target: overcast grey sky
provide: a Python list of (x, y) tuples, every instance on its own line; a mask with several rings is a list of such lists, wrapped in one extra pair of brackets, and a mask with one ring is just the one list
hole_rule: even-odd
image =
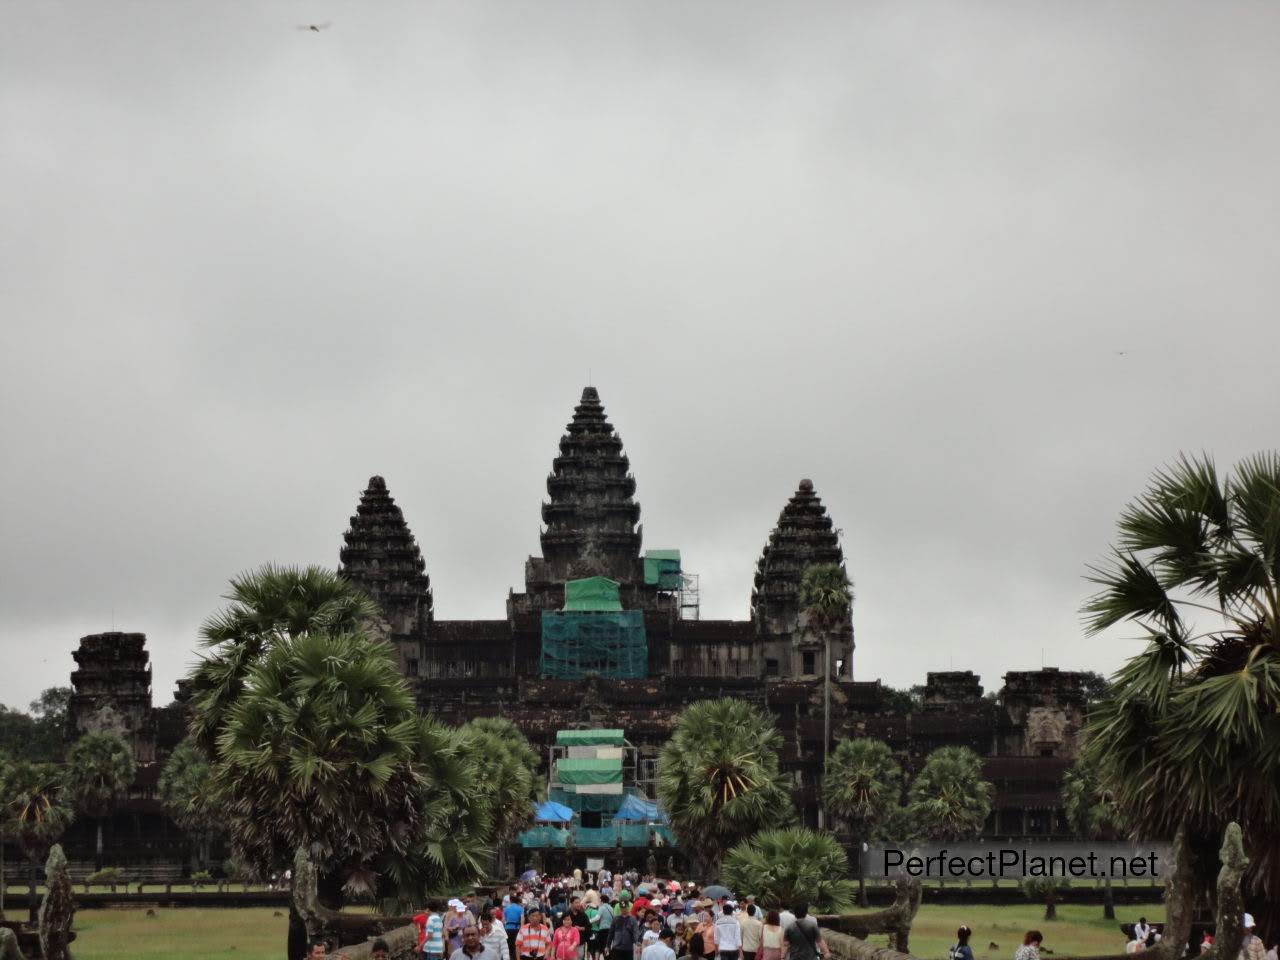
[(974, 668), (991, 689), (1004, 671), (1049, 665), (1110, 670), (1139, 647), (1130, 630), (1084, 640), (1078, 623), (1085, 565), (1104, 556), (1119, 509), (1178, 451), (1211, 451), (1222, 465), (1277, 443), (1280, 262), (1280, 5), (1265, 3), (502, 3), (4, 3), (0, 48), (0, 546), (0, 702), (24, 706), (42, 687), (66, 682), (78, 636), (112, 627), (147, 632), (160, 704), (192, 659), (196, 631), (234, 573), (267, 562), (336, 564), (342, 533), (370, 474), (384, 474), (424, 551), (440, 618), (497, 618), (538, 542), (539, 506), (557, 441), (590, 374), (632, 458), (647, 547), (677, 547), (702, 579), (704, 616), (744, 618), (760, 546), (800, 478), (811, 476), (841, 529), (856, 592), (857, 676), (907, 686), (930, 670)]

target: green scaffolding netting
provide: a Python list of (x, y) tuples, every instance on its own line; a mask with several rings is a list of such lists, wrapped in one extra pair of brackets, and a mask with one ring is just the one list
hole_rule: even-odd
[(565, 847), (570, 830), (543, 826), (544, 827), (535, 827), (524, 831), (518, 836), (522, 848)]
[(567, 611), (606, 612), (622, 611), (622, 607), (620, 599), (618, 582), (605, 577), (599, 576), (568, 581), (565, 586), (565, 603), (563, 609)]
[(576, 848), (604, 849), (615, 847), (620, 840), (623, 847), (646, 847), (649, 843), (651, 830), (663, 843), (674, 846), (674, 837), (667, 827), (614, 823), (595, 828), (575, 826), (570, 829), (562, 829), (547, 827), (536, 827), (523, 831), (518, 838), (520, 845), (526, 849), (566, 847), (571, 835)]
[(566, 758), (556, 761), (556, 780), (562, 784), (584, 785), (591, 784), (622, 784), (622, 759), (580, 759)]
[(617, 812), (626, 798), (625, 794), (585, 794), (571, 793), (554, 787), (549, 793), (549, 798), (568, 807), (576, 813), (599, 813), (610, 818)]
[(643, 556), (644, 580), (645, 584), (665, 590), (678, 590), (681, 585), (681, 559), (679, 550), (649, 550)]
[(613, 612), (597, 612), (543, 611), (541, 620), (542, 636), (540, 674), (543, 679), (580, 680), (592, 675), (610, 679), (644, 679), (647, 675), (648, 649), (642, 610), (619, 611)]
[(625, 746), (624, 730), (619, 729), (593, 729), (591, 730), (559, 730), (556, 735), (556, 744), (560, 746)]

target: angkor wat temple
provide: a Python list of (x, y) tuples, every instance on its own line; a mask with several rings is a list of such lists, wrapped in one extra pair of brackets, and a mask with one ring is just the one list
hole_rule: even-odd
[[(825, 642), (809, 628), (797, 600), (802, 570), (814, 563), (845, 563), (839, 535), (811, 480), (803, 479), (785, 503), (757, 561), (747, 620), (702, 620), (675, 550), (644, 551), (631, 465), (593, 387), (587, 387), (575, 408), (547, 479), (540, 556), (527, 558), (523, 590), (507, 592), (504, 617), (490, 620), (437, 621), (423, 553), (382, 477), (371, 477), (342, 540), (340, 570), (379, 601), (384, 615), (381, 626), (423, 708), (452, 723), (497, 714), (513, 720), (544, 753), (560, 728), (621, 727), (650, 770), (682, 707), (703, 698), (734, 697), (760, 704), (774, 715), (785, 743), (782, 765), (793, 779), (795, 800), (806, 821), (815, 822), (823, 752)], [(1085, 674), (1048, 670), (1007, 673), (997, 696), (987, 697), (973, 672), (929, 673), (920, 702), (907, 711), (878, 680), (855, 679), (853, 624), (849, 621), (831, 650), (830, 729), (832, 740), (863, 735), (886, 740), (910, 770), (938, 746), (965, 745), (980, 753), (997, 794), (986, 834), (1003, 837), (1066, 834), (1059, 789), (1085, 715)], [(160, 764), (182, 735), (181, 704), (155, 711), (151, 705), (150, 674), (140, 634), (86, 636), (77, 654), (71, 724), (75, 731), (116, 728), (130, 737), (142, 766), (122, 835), (141, 841), (159, 815), (153, 792)], [(620, 612), (585, 617), (599, 648), (630, 653), (625, 670), (607, 659), (588, 662), (549, 657), (548, 630), (566, 604), (566, 582), (602, 577), (615, 582)]]

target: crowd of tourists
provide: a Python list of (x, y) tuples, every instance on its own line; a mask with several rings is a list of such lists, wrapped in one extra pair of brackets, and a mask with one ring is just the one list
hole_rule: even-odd
[(527, 875), (501, 898), (485, 898), (476, 894), (450, 899), (443, 910), (426, 910), (414, 918), (419, 928), (419, 949), (424, 960), (679, 960), (827, 960), (827, 950), (817, 923), (803, 901), (789, 905), (789, 909), (765, 910), (749, 894), (738, 901), (723, 888), (698, 886), (632, 872), (615, 874), (606, 869), (588, 875), (579, 869), (568, 875), (553, 877)]
[[(558, 877), (527, 875), (501, 898), (471, 894), (449, 900), (443, 910), (427, 910), (415, 916), (421, 960), (830, 960), (819, 926), (803, 900), (789, 905), (789, 909), (763, 909), (749, 893), (737, 899), (722, 887), (700, 888), (692, 883), (601, 870), (592, 876), (576, 868), (572, 874)], [(1253, 917), (1245, 913), (1240, 960), (1278, 960), (1275, 946), (1268, 950), (1254, 933)], [(1135, 925), (1125, 952), (1140, 952), (1159, 943), (1160, 932), (1143, 917)], [(1016, 949), (1012, 960), (1040, 960), (1043, 934), (1030, 929)], [(960, 926), (947, 960), (974, 960), (969, 926)], [(374, 941), (370, 952), (374, 960), (389, 958), (386, 942)], [(322, 942), (314, 944), (312, 957), (326, 958)], [(1206, 935), (1201, 952), (1212, 946), (1212, 935)]]

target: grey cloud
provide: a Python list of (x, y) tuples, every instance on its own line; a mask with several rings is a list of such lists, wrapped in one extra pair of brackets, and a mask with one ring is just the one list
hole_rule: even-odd
[[(802, 476), (812, 477), (841, 528), (857, 588), (858, 674), (905, 686), (932, 669), (972, 667), (993, 687), (1004, 670), (1049, 664), (1110, 669), (1137, 646), (1126, 635), (1082, 641), (1078, 621), (1084, 565), (1104, 554), (1117, 513), (1155, 467), (1184, 450), (1209, 450), (1224, 462), (1275, 443), (1277, 183), (1280, 10), (1257, 4), (342, 4), (142, 4), (14, 6), (0, 42), (0, 449), (0, 654), (0, 701), (19, 705), (67, 674), (76, 637), (115, 625), (149, 633), (160, 700), (190, 660), (198, 627), (233, 573), (266, 561), (335, 563), (342, 531), (369, 474), (383, 473), (423, 546), (441, 617), (496, 616), (536, 542), (543, 480), (575, 398), (590, 374), (631, 454), (648, 546), (679, 546), (701, 578), (708, 616), (744, 617), (754, 562), (779, 509)], [(293, 29), (319, 17), (335, 24), (320, 36)]]

